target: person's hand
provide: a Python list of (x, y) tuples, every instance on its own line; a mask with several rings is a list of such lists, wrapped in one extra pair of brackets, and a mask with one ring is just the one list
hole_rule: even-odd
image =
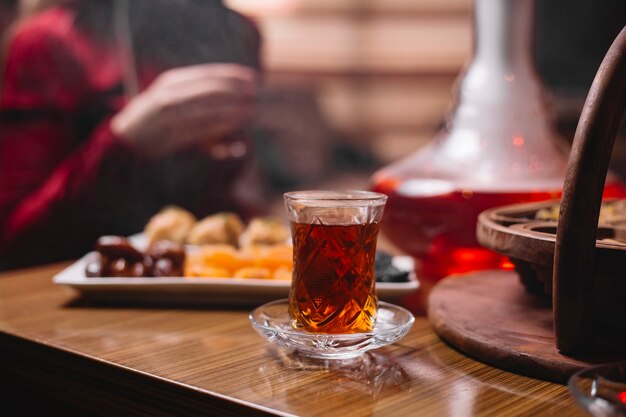
[(145, 155), (156, 156), (166, 154), (172, 151), (197, 145), (205, 146), (225, 138), (246, 126), (254, 115), (258, 83), (258, 74), (254, 69), (236, 64), (204, 64), (169, 70), (160, 75), (147, 89), (132, 99), (124, 109), (114, 116), (111, 123), (112, 131), (124, 141)]

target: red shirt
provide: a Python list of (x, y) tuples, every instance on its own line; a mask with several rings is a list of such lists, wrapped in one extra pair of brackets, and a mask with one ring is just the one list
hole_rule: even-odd
[[(200, 216), (219, 210), (233, 209), (228, 189), (241, 166), (241, 160), (216, 160), (197, 150), (177, 153), (157, 161), (142, 159), (126, 148), (110, 130), (108, 121), (124, 104), (120, 61), (114, 49), (104, 42), (99, 42), (75, 26), (72, 9), (55, 7), (25, 22), (18, 28), (8, 45), (0, 101), (0, 265), (12, 267), (76, 257), (90, 249), (98, 236), (105, 234), (131, 234), (140, 231), (150, 216), (167, 204), (181, 205)], [(146, 85), (152, 80), (142, 79), (142, 85)]]

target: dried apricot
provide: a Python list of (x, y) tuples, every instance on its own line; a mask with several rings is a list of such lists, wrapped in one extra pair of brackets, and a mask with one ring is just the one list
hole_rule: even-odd
[(235, 271), (234, 276), (236, 278), (250, 278), (267, 279), (271, 279), (271, 271), (265, 268), (253, 267), (246, 267)]

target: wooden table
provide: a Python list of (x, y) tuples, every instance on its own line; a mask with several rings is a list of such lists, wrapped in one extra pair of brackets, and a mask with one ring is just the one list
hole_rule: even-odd
[(50, 407), (65, 409), (67, 414), (133, 416), (277, 414), (311, 416), (391, 416), (422, 415), (426, 416), (523, 415), (583, 415), (564, 386), (524, 377), (496, 369), (468, 358), (444, 344), (435, 334), (426, 318), (418, 317), (409, 335), (397, 344), (374, 351), (348, 363), (313, 362), (273, 346), (257, 335), (248, 322), (248, 311), (204, 308), (164, 307), (99, 307), (82, 304), (71, 290), (53, 285), (50, 278), (67, 264), (58, 264), (31, 269), (0, 274), (0, 368), (3, 408), (10, 403), (15, 415), (50, 415)]

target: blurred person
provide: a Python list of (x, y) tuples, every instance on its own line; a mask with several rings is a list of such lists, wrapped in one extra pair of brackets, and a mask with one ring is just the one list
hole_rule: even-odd
[(238, 209), (229, 192), (249, 153), (246, 129), (254, 114), (258, 80), (260, 38), (254, 24), (214, 0), (68, 0), (19, 23), (6, 46), (0, 100), (0, 263), (9, 268), (77, 257), (91, 248), (100, 234), (128, 235), (140, 231), (151, 215), (167, 204), (177, 204), (202, 217), (216, 211)]

